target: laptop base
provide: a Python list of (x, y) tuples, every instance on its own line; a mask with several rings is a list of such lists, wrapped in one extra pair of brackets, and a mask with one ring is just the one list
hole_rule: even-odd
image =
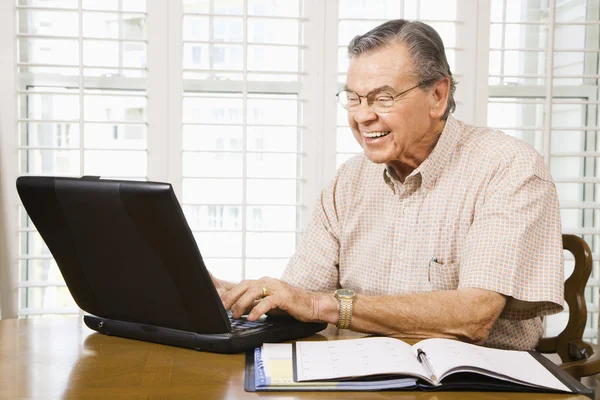
[(203, 334), (145, 324), (114, 320), (85, 314), (84, 321), (89, 328), (103, 334), (191, 349), (201, 351), (220, 353), (241, 353), (259, 347), (265, 342), (281, 342), (293, 340), (310, 336), (326, 328), (328, 324), (322, 323), (306, 323), (287, 318), (268, 318), (269, 329), (266, 331), (260, 328), (252, 329), (230, 333), (214, 334)]

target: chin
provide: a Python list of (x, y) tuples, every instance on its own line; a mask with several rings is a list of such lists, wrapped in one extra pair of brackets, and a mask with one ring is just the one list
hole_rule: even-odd
[(367, 158), (372, 162), (376, 164), (382, 164), (387, 162), (389, 158), (384, 155), (377, 152), (372, 152), (365, 150), (364, 152)]

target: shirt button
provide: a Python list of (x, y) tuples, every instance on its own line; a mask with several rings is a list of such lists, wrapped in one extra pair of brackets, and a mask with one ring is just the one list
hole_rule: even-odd
[(409, 208), (404, 208), (403, 210), (403, 214), (406, 215), (410, 214), (410, 212)]
[(404, 253), (400, 253), (398, 256), (399, 260), (404, 260), (405, 258), (405, 257)]

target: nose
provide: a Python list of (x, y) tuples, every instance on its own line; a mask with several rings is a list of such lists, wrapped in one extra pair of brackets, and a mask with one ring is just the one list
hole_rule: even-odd
[(366, 98), (365, 101), (362, 101), (358, 108), (352, 112), (351, 116), (358, 124), (362, 124), (367, 123), (376, 119), (378, 115), (371, 109), (367, 103)]

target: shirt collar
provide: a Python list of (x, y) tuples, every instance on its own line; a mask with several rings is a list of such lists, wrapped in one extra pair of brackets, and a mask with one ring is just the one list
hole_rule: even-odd
[(461, 138), (462, 128), (460, 123), (451, 115), (449, 115), (443, 130), (436, 145), (430, 154), (417, 169), (420, 173), (422, 177), (423, 187), (427, 190), (433, 189), (435, 183), (453, 155)]
[[(432, 151), (426, 159), (407, 178), (417, 174), (421, 175), (423, 188), (427, 190), (433, 189), (435, 183), (443, 170), (448, 163), (456, 149), (461, 138), (462, 128), (460, 122), (455, 119), (452, 115), (448, 115), (444, 128), (437, 143)], [(398, 180), (395, 172), (388, 167), (386, 167), (383, 172), (384, 182), (395, 191), (395, 186), (394, 182)]]

